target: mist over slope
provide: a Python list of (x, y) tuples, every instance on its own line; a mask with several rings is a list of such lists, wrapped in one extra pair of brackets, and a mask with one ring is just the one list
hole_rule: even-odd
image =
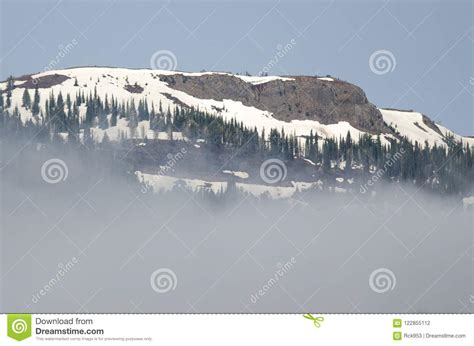
[[(138, 185), (125, 161), (112, 159), (104, 150), (88, 150), (84, 147), (27, 144), (2, 141), (0, 189), (1, 193), (2, 265), (0, 310), (5, 311), (60, 312), (86, 311), (91, 312), (257, 312), (457, 312), (470, 293), (472, 212), (464, 209), (458, 198), (427, 193), (410, 185), (377, 183), (376, 194), (336, 194), (326, 190), (308, 190), (294, 195), (292, 199), (264, 199), (235, 192), (219, 195), (191, 191), (180, 185), (166, 192), (151, 193)], [(169, 269), (174, 284), (163, 294), (153, 284), (154, 273), (160, 269)], [(63, 161), (54, 175), (45, 169), (45, 163), (52, 159)], [(372, 280), (373, 274), (382, 270), (389, 280), (385, 285)]]

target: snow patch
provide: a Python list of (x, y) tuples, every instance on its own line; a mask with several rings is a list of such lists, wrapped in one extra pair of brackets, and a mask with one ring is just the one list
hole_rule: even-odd
[(228, 174), (238, 177), (242, 179), (247, 179), (249, 176), (248, 172), (236, 171), (225, 170), (221, 173)]
[(293, 78), (289, 78), (277, 76), (248, 76), (234, 75), (234, 76), (239, 78), (246, 82), (251, 84), (256, 85), (262, 84), (277, 80), (286, 81), (290, 81), (295, 79)]
[(463, 208), (466, 209), (472, 206), (474, 206), (474, 196), (469, 197), (463, 198), (462, 203), (463, 201)]
[[(207, 181), (198, 179), (180, 178), (176, 177), (153, 174), (142, 173), (141, 171), (136, 171), (135, 174), (139, 182), (156, 193), (172, 191), (175, 188), (187, 188), (194, 192), (206, 190), (216, 193), (226, 191), (228, 186), (227, 181)], [(306, 182), (291, 182), (293, 186), (273, 186), (257, 184), (243, 183), (240, 182), (235, 184), (237, 190), (251, 195), (255, 197), (265, 197), (273, 199), (291, 198), (295, 193), (314, 188), (321, 189), (322, 181), (314, 183)]]

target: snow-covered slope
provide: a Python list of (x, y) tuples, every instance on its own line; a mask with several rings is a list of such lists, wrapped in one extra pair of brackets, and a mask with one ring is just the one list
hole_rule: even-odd
[[(231, 74), (216, 72), (190, 73), (162, 70), (113, 68), (99, 67), (81, 67), (43, 72), (29, 76), (34, 80), (45, 76), (62, 75), (68, 77), (65, 81), (47, 88), (39, 88), (42, 108), (52, 91), (57, 97), (60, 91), (63, 95), (70, 94), (73, 98), (79, 91), (87, 95), (97, 93), (103, 100), (106, 96), (117, 98), (119, 102), (134, 99), (136, 105), (141, 100), (146, 99), (150, 108), (161, 103), (164, 109), (175, 106), (175, 102), (182, 103), (213, 113), (226, 119), (234, 118), (250, 127), (257, 127), (258, 131), (273, 129), (284, 129), (286, 133), (291, 133), (300, 136), (309, 135), (311, 131), (324, 138), (346, 136), (347, 132), (351, 133), (352, 138), (357, 138), (364, 133), (346, 121), (342, 121), (332, 124), (323, 124), (314, 120), (292, 120), (288, 122), (274, 118), (270, 112), (253, 107), (247, 106), (236, 100), (225, 99), (221, 101), (210, 99), (197, 98), (186, 93), (173, 88), (165, 82), (160, 80), (160, 75), (182, 74), (186, 76), (201, 76), (207, 74)], [(384, 121), (395, 128), (402, 136), (406, 136), (413, 141), (423, 143), (427, 141), (431, 145), (444, 143), (443, 137), (448, 134), (454, 135), (456, 140), (461, 140), (474, 146), (474, 139), (456, 135), (444, 127), (438, 126), (439, 132), (425, 125), (420, 113), (381, 109)], [(21, 106), (24, 88), (20, 87), (26, 80), (16, 80), (12, 96), (12, 107), (18, 107), (23, 122), (32, 118), (31, 112)], [(94, 129), (95, 138), (102, 139), (103, 131), (107, 131), (108, 136), (112, 141), (120, 136), (131, 136), (125, 120), (121, 119), (116, 127), (105, 130)], [(258, 77), (233, 75), (254, 86), (277, 80), (287, 81), (294, 79), (285, 77), (273, 76)], [(141, 137), (154, 135), (149, 131), (149, 122), (141, 122), (134, 136)], [(381, 136), (383, 143), (389, 143), (388, 139), (394, 139), (393, 134), (385, 134)], [(139, 92), (131, 92), (129, 87), (137, 85), (143, 90)], [(83, 104), (80, 108), (80, 116), (85, 117), (86, 109)], [(3, 91), (6, 87), (6, 82), (2, 82), (0, 87)], [(335, 81), (331, 78), (319, 78), (328, 81)]]
[[(136, 170), (135, 174), (138, 180), (143, 186), (142, 192), (151, 191), (155, 193), (172, 191), (174, 189), (184, 189), (196, 192), (207, 190), (215, 193), (224, 192), (228, 189), (228, 181), (207, 181), (199, 179), (179, 178), (165, 175), (147, 174)], [(255, 184), (238, 182), (235, 185), (236, 189), (242, 193), (249, 194), (255, 197), (261, 197), (266, 196), (273, 199), (291, 198), (295, 193), (304, 191), (310, 189), (322, 189), (323, 182), (319, 181), (313, 183), (303, 182), (296, 182), (292, 181), (290, 186), (284, 186)], [(336, 187), (334, 191), (337, 193), (344, 193), (346, 190)]]
[(448, 136), (452, 136), (455, 141), (462, 141), (467, 144), (468, 143), (472, 146), (474, 146), (474, 138), (464, 137), (458, 135), (443, 126), (437, 124), (433, 125), (439, 129), (436, 131), (431, 127), (426, 124), (423, 120), (423, 115), (417, 112), (397, 110), (380, 109), (385, 122), (389, 125), (393, 126), (400, 134), (414, 141), (417, 141), (422, 144), (426, 142), (431, 146), (438, 145), (445, 145), (445, 140)]

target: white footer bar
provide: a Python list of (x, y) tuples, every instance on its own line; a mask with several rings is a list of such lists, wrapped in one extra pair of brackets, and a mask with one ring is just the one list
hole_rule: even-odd
[(130, 343), (134, 345), (189, 345), (194, 344), (217, 345), (350, 345), (405, 345), (410, 344), (425, 345), (474, 345), (474, 315), (469, 314), (310, 314), (305, 316), (301, 314), (31, 314), (2, 314), (0, 318), (0, 345), (18, 345), (18, 341), (31, 345), (122, 345)]

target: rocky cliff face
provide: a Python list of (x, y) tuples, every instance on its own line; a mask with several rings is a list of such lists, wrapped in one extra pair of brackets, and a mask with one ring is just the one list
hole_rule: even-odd
[(346, 121), (359, 130), (373, 134), (392, 133), (391, 129), (384, 123), (381, 113), (374, 105), (370, 103), (362, 89), (352, 84), (338, 80), (326, 80), (315, 77), (301, 76), (293, 77), (283, 80), (275, 80), (260, 84), (247, 83), (240, 78), (231, 75), (217, 74), (205, 74), (198, 76), (189, 76), (181, 74), (161, 75), (160, 80), (164, 81), (172, 88), (186, 93), (201, 99), (212, 99), (220, 101), (224, 99), (229, 99), (242, 102), (245, 106), (251, 106), (271, 112), (276, 119), (288, 122), (292, 120), (314, 120), (324, 124), (334, 124), (340, 121)]

